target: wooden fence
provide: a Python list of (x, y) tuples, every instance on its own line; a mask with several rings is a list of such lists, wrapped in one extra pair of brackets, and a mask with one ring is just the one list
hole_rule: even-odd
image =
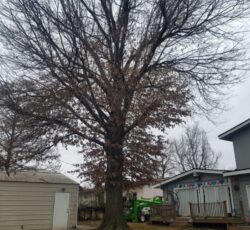
[(238, 216), (229, 216), (227, 208), (227, 204), (225, 200), (224, 202), (204, 203), (198, 203), (200, 204), (194, 203), (190, 203), (190, 211), (193, 223), (210, 223), (231, 224), (240, 224), (244, 223), (245, 220), (243, 206), (242, 202), (240, 202), (240, 212)]
[(80, 206), (78, 209), (78, 221), (91, 220), (99, 220), (103, 219), (104, 214), (105, 212), (105, 208), (103, 207), (94, 207)]
[(201, 217), (207, 218), (212, 217), (218, 217), (225, 218), (228, 216), (227, 207), (226, 201), (222, 202), (204, 203), (190, 203), (190, 210), (191, 216), (192, 218)]
[(173, 222), (176, 217), (176, 209), (175, 205), (160, 205), (162, 206), (156, 205), (154, 205), (150, 207), (150, 221), (153, 222), (163, 222), (168, 223)]

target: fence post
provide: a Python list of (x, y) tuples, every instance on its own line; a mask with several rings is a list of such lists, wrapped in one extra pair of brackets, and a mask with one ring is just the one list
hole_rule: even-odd
[(242, 220), (245, 221), (245, 214), (242, 200), (240, 200), (240, 215)]
[(192, 203), (191, 202), (189, 203), (190, 211), (191, 218), (193, 218), (193, 214)]
[(174, 220), (175, 219), (177, 215), (177, 211), (176, 206), (174, 203), (172, 206), (171, 204), (171, 211), (172, 209), (171, 214), (172, 212), (171, 217), (172, 215)]
[(223, 204), (224, 216), (226, 219), (228, 217), (227, 206), (227, 202), (225, 201), (223, 201)]

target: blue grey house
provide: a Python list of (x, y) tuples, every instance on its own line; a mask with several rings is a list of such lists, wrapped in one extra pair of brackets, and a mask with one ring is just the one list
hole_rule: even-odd
[(222, 202), (226, 201), (228, 215), (232, 212), (231, 196), (231, 192), (229, 182), (223, 175), (224, 171), (222, 170), (208, 170), (194, 169), (173, 177), (157, 185), (159, 187), (163, 189), (164, 193), (164, 198), (168, 204), (176, 203), (177, 207), (177, 211), (179, 216), (190, 216), (190, 203), (200, 203), (198, 204), (207, 203), (211, 203)]
[(202, 215), (202, 208), (206, 204), (206, 209), (210, 208), (209, 215), (212, 216), (237, 217), (244, 218), (245, 221), (250, 223), (250, 119), (219, 135), (219, 139), (233, 142), (234, 149), (237, 169), (233, 171), (219, 170), (208, 170), (194, 169), (175, 176), (166, 180), (154, 187), (163, 188), (164, 198), (169, 204), (176, 203), (177, 207), (178, 216), (190, 216), (194, 214), (190, 212), (190, 203), (197, 205), (197, 216)]
[[(229, 172), (224, 172), (224, 177), (229, 179), (232, 190), (232, 199), (233, 215), (238, 215), (243, 208), (245, 218), (247, 222), (250, 222), (250, 118), (240, 124), (225, 132), (218, 136), (222, 140), (231, 141), (233, 144), (235, 156), (236, 164), (236, 170)], [(239, 207), (240, 201), (243, 205), (243, 207)]]

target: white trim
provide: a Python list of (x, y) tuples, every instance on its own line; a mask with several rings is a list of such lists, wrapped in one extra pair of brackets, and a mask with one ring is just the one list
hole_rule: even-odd
[(246, 185), (246, 190), (248, 202), (248, 207), (250, 211), (250, 185)]
[(226, 177), (231, 176), (241, 175), (246, 174), (250, 174), (250, 169), (245, 169), (247, 170), (243, 170), (228, 172), (224, 172), (223, 175), (224, 176)]
[[(71, 215), (72, 211), (71, 209), (72, 199), (71, 201), (72, 197), (72, 194), (69, 192), (68, 191), (69, 196), (69, 200), (68, 215), (68, 228), (69, 230), (71, 226), (72, 227), (71, 219)], [(78, 211), (76, 214), (78, 215)]]
[(230, 193), (230, 198), (229, 198), (231, 202), (232, 206), (231, 208), (232, 208), (231, 212), (233, 215), (233, 211), (235, 211), (234, 198), (232, 197), (234, 197), (233, 193), (232, 184), (231, 178), (228, 178), (228, 182)]
[(230, 139), (226, 137), (229, 135), (230, 135), (244, 127), (250, 124), (250, 119), (247, 120), (234, 127), (227, 131), (223, 133), (218, 136), (220, 140), (221, 139), (228, 140)]
[(194, 173), (198, 173), (213, 174), (218, 174), (223, 175), (224, 170), (206, 170), (198, 169), (195, 169), (188, 171), (180, 174), (164, 181), (160, 183), (153, 186), (151, 187), (156, 188), (160, 188), (161, 185), (167, 184), (171, 182), (179, 179), (186, 176)]

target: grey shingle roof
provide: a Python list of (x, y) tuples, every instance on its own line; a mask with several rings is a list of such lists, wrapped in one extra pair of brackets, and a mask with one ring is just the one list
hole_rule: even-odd
[(38, 171), (22, 171), (14, 173), (15, 172), (11, 172), (9, 177), (4, 171), (0, 171), (0, 181), (9, 182), (20, 182), (39, 183), (58, 184), (79, 184), (61, 173), (56, 172)]

